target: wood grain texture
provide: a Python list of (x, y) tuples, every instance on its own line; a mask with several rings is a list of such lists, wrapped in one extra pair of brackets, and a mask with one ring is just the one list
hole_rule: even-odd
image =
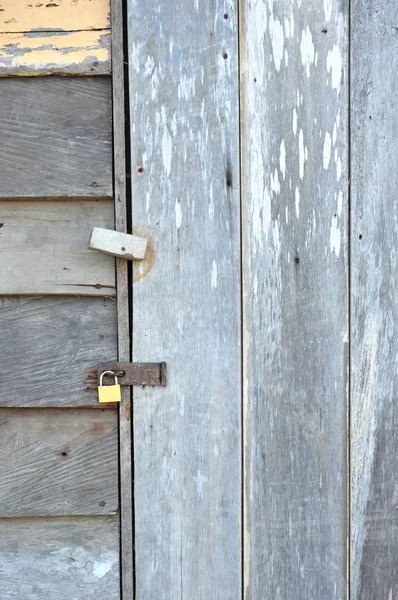
[(13, 409), (1, 408), (0, 413), (0, 517), (76, 515), (115, 513), (118, 507), (118, 439), (116, 411), (81, 409)]
[(0, 121), (0, 135), (2, 142), (0, 149), (0, 179), (1, 183), (0, 198), (51, 197), (112, 197), (111, 94), (111, 81), (108, 77), (84, 78), (34, 78), (28, 78), (11, 78), (3, 80), (0, 87), (0, 101), (2, 108), (2, 117)]
[(119, 600), (119, 518), (114, 517), (81, 517), (30, 519), (0, 519), (0, 566), (1, 596), (3, 600)]
[(398, 598), (398, 415), (397, 411), (398, 317), (397, 299), (398, 289), (398, 156), (397, 152), (398, 118), (396, 99), (398, 84), (398, 7), (396, 3), (385, 3), (377, 0), (368, 4), (355, 0), (351, 4), (351, 182), (352, 211), (351, 244), (351, 354), (352, 358), (351, 415), (351, 600), (381, 600)]
[(55, 75), (101, 75), (110, 74), (110, 48), (111, 36), (110, 31), (105, 30), (95, 31), (7, 33), (0, 34), (0, 77), (18, 76)]
[[(112, 45), (113, 59), (112, 63), (113, 121), (113, 134), (115, 223), (117, 231), (127, 233), (126, 157), (126, 130), (125, 81), (124, 12), (123, 0), (112, 0), (111, 9), (112, 13)], [(134, 582), (134, 556), (133, 513), (134, 509), (133, 486), (133, 474), (131, 405), (132, 389), (126, 386), (122, 391), (119, 413), (119, 472), (120, 494), (121, 554), (121, 600), (130, 600), (135, 597)], [(130, 294), (128, 264), (126, 260), (116, 258), (118, 352), (119, 362), (131, 361), (130, 312)]]
[(167, 388), (134, 390), (134, 453), (136, 598), (215, 600), (239, 598), (241, 593), (240, 350), (239, 208), (237, 11), (235, 2), (156, 2), (156, 10), (148, 3), (132, 0), (128, 1), (131, 117), (132, 206), (134, 233), (152, 238), (147, 258), (136, 277), (133, 292), (133, 361), (167, 361), (169, 378)]
[(114, 227), (113, 204), (108, 200), (86, 201), (12, 201), (0, 201), (0, 294), (5, 295), (76, 294), (90, 296), (115, 296), (115, 265), (114, 258), (89, 249), (88, 245), (91, 229), (95, 226), (110, 228)]
[(0, 33), (40, 31), (75, 31), (99, 29), (105, 29), (110, 27), (110, 0), (55, 0), (51, 2), (33, 0), (31, 2), (24, 0), (1, 0), (0, 5)]
[(2, 325), (0, 339), (1, 366), (0, 375), (0, 407), (49, 407), (98, 405), (96, 389), (87, 389), (85, 374), (98, 363), (117, 357), (116, 305), (113, 299), (93, 298), (55, 297), (2, 297), (0, 301), (0, 321)]
[(322, 3), (242, 0), (240, 10), (241, 22), (243, 257), (244, 289), (244, 539), (244, 596), (247, 600), (328, 598), (341, 600), (345, 597), (346, 575), (346, 424), (347, 258), (347, 1), (336, 0)]

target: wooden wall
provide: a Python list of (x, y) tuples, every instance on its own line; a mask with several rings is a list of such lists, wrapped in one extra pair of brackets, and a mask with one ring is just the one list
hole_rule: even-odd
[[(391, 600), (398, 598), (396, 391), (397, 342), (396, 277), (397, 216), (397, 9), (393, 3), (336, 0), (260, 0), (127, 2), (131, 184), (131, 229), (149, 239), (149, 253), (141, 265), (134, 265), (133, 314), (129, 323), (126, 263), (87, 250), (88, 234), (93, 225), (126, 230), (123, 63), (122, 36), (112, 46), (113, 74), (121, 84), (112, 90), (108, 0), (66, 0), (28, 5), (19, 0), (2, 0), (0, 8), (1, 132), (0, 163), (0, 317), (2, 321), (2, 367), (0, 373), (0, 571), (1, 598), (101, 600), (131, 599), (298, 600), (318, 599)], [(89, 372), (97, 362), (129, 357), (129, 324), (133, 330), (133, 361), (168, 361), (169, 380), (167, 389), (135, 389), (133, 399), (134, 482), (131, 466), (130, 392), (124, 392), (121, 412), (98, 407)], [(113, 0), (118, 22), (121, 31), (121, 0)]]
[(97, 225), (114, 228), (112, 169), (112, 90), (110, 74), (110, 33), (109, 2), (102, 0), (27, 4), (19, 0), (2, 0), (0, 16), (1, 121), (0, 188), (0, 303), (2, 363), (0, 382), (0, 558), (1, 599), (120, 599), (119, 550), (118, 418), (116, 410), (96, 409), (96, 393), (86, 385), (87, 372), (98, 362), (117, 358), (117, 337), (114, 260), (87, 249), (90, 228)]

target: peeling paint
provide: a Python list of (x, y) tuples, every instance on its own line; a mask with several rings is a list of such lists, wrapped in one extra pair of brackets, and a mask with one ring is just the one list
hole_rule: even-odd
[(338, 223), (338, 219), (337, 214), (333, 214), (330, 230), (330, 251), (335, 254), (337, 258), (340, 256), (341, 240), (341, 234), (340, 229)]
[(342, 72), (342, 60), (340, 48), (337, 44), (334, 44), (333, 49), (328, 52), (327, 57), (327, 72), (331, 74), (331, 82), (332, 88), (339, 92), (340, 88)]
[(50, 33), (34, 34), (18, 33), (0, 34), (0, 76), (56, 73), (103, 74), (110, 73), (110, 58), (111, 36), (108, 30), (102, 31), (86, 31), (66, 33)]
[(110, 5), (109, 0), (62, 0), (50, 6), (51, 2), (37, 2), (27, 3), (14, 0), (2, 0), (0, 16), (0, 33), (24, 32), (29, 31), (69, 31), (67, 32), (100, 29), (106, 29), (110, 27)]
[(299, 173), (300, 179), (304, 179), (305, 154), (304, 141), (304, 136), (303, 131), (304, 130), (300, 129), (299, 134)]
[(293, 134), (296, 135), (297, 133), (297, 111), (295, 107), (293, 110), (293, 117), (292, 126)]
[(330, 160), (331, 154), (331, 146), (332, 142), (331, 137), (329, 132), (327, 131), (325, 134), (323, 149), (323, 167), (326, 171), (329, 167)]
[(300, 48), (302, 64), (305, 68), (305, 71), (308, 79), (310, 76), (310, 67), (315, 61), (315, 49), (312, 38), (312, 34), (308, 26), (302, 33)]
[(215, 260), (213, 260), (212, 268), (211, 281), (211, 287), (213, 288), (217, 288), (217, 281), (218, 273), (217, 264)]
[(280, 146), (280, 168), (283, 179), (285, 180), (286, 170), (286, 152), (284, 139), (282, 139)]
[(295, 208), (297, 220), (299, 218), (300, 212), (300, 194), (299, 189), (297, 186), (295, 189)]
[(275, 67), (277, 72), (281, 71), (280, 70), (283, 57), (284, 47), (284, 35), (282, 23), (276, 18), (274, 18), (273, 11), (273, 2), (269, 2), (271, 13), (269, 19), (269, 29), (272, 47), (273, 58)]

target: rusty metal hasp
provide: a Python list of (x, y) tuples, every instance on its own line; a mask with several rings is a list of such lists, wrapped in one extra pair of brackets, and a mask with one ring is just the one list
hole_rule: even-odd
[(100, 385), (102, 375), (105, 382), (108, 377), (111, 379), (117, 378), (119, 385), (124, 386), (160, 386), (165, 387), (167, 384), (167, 368), (165, 362), (157, 363), (134, 363), (111, 362), (107, 363), (99, 363), (97, 369), (97, 384)]

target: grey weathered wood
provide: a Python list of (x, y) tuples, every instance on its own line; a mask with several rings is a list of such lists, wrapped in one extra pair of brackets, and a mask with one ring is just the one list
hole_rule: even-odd
[(347, 235), (347, 2), (338, 0), (321, 3), (241, 0), (241, 14), (243, 262), (244, 284), (244, 539), (244, 596), (247, 600), (328, 598), (342, 600), (346, 595), (346, 443)]
[(398, 448), (397, 441), (398, 419), (397, 409), (398, 315), (398, 265), (397, 258), (398, 236), (398, 159), (397, 146), (398, 124), (397, 102), (398, 76), (398, 4), (379, 1), (369, 2), (354, 0), (351, 4), (351, 195), (352, 199), (351, 258), (351, 375), (351, 599), (393, 600), (398, 597)]
[(13, 409), (1, 408), (0, 413), (0, 517), (102, 514), (114, 513), (118, 508), (118, 449), (117, 412), (112, 410), (68, 409)]
[(119, 520), (117, 516), (111, 517), (79, 517), (32, 519), (0, 519), (0, 566), (1, 596), (2, 600), (119, 600)]
[(116, 304), (113, 299), (60, 297), (2, 297), (0, 301), (0, 320), (1, 324), (0, 345), (1, 364), (0, 375), (0, 406), (24, 407), (98, 405), (96, 389), (87, 389), (85, 374), (99, 362), (106, 361), (117, 356)]
[(114, 223), (113, 206), (109, 200), (47, 201), (32, 200), (28, 202), (24, 200), (15, 201), (3, 200), (0, 204), (0, 294), (5, 295), (26, 294), (30, 295), (49, 294), (76, 294), (90, 296), (115, 296), (115, 263), (112, 257), (88, 249), (89, 233), (94, 225), (112, 229)]
[(133, 361), (167, 361), (169, 375), (167, 388), (134, 390), (134, 445), (136, 598), (191, 598), (197, 600), (239, 598), (241, 593), (241, 535), (240, 360), (239, 207), (237, 14), (235, 1), (220, 5), (206, 1), (202, 3), (158, 1), (156, 6), (137, 0), (128, 1), (131, 120), (132, 218), (136, 234), (151, 237), (151, 248), (147, 260), (134, 266), (136, 282), (133, 293)]
[[(127, 233), (126, 159), (125, 98), (124, 90), (125, 86), (124, 72), (125, 68), (124, 41), (123, 0), (111, 0), (112, 42), (113, 122), (113, 165), (115, 213), (115, 226), (118, 231)], [(119, 410), (119, 455), (121, 550), (121, 600), (130, 600), (134, 597), (133, 506), (132, 453), (131, 388), (122, 388)], [(128, 266), (125, 260), (116, 258), (118, 352), (119, 361), (131, 361), (129, 298), (132, 292), (129, 288)]]
[(108, 77), (88, 78), (33, 78), (6, 78), (0, 85), (0, 100), (2, 116), (0, 120), (0, 136), (2, 141), (0, 149), (0, 176), (1, 184), (0, 197), (108, 197), (112, 195), (111, 99), (111, 81)]

